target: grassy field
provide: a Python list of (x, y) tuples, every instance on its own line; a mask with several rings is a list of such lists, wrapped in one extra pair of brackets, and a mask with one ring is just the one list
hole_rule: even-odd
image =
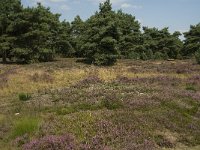
[(200, 65), (195, 64), (192, 60), (176, 61), (144, 61), (120, 60), (115, 66), (109, 67), (99, 67), (83, 64), (78, 62), (74, 59), (62, 59), (53, 62), (24, 65), (20, 65), (10, 64), (6, 65), (0, 64), (0, 149), (23, 149), (27, 150), (46, 149), (58, 150), (63, 149), (112, 150), (169, 149), (186, 149), (196, 150), (200, 149)]

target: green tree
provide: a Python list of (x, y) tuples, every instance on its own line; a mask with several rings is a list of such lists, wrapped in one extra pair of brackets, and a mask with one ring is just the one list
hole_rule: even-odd
[(19, 16), (17, 21), (13, 24), (13, 28), (15, 29), (19, 29), (20, 27), (20, 35), (19, 35), (15, 44), (17, 46), (13, 50), (15, 56), (18, 60), (26, 62), (39, 61), (48, 61), (53, 60), (57, 46), (56, 43), (58, 42), (59, 38), (58, 34), (59, 32), (59, 16), (61, 15), (51, 13), (49, 8), (47, 8), (43, 7), (39, 2), (36, 8), (26, 8)]
[(153, 28), (143, 27), (144, 33), (143, 32), (144, 41), (144, 45), (146, 49), (147, 50), (152, 51), (155, 56), (156, 53), (156, 57), (154, 58), (161, 58), (161, 55), (159, 54), (162, 54), (163, 59), (170, 58), (174, 58), (175, 60), (178, 56), (183, 45), (179, 37), (181, 35), (179, 31), (178, 33), (177, 31), (172, 34), (168, 31), (168, 28), (164, 28), (160, 30), (156, 29), (158, 28)]
[(78, 57), (82, 57), (84, 56), (84, 52), (81, 50), (81, 46), (84, 44), (83, 41), (83, 33), (85, 29), (85, 25), (84, 21), (79, 17), (81, 16), (77, 16), (73, 19), (75, 20), (71, 22), (71, 35), (73, 39), (72, 46), (74, 47), (76, 56)]
[(195, 57), (198, 64), (200, 64), (200, 49), (198, 49), (195, 53)]
[(59, 53), (63, 55), (62, 56), (66, 57), (70, 57), (74, 56), (75, 51), (72, 45), (73, 41), (73, 39), (71, 33), (71, 27), (69, 22), (66, 22), (65, 20), (61, 22), (58, 27), (59, 30), (57, 38), (56, 47), (56, 51), (59, 55)]
[(86, 57), (91, 63), (98, 65), (111, 65), (115, 63), (117, 59), (118, 55), (118, 51), (116, 47), (117, 42), (119, 39), (119, 34), (116, 22), (114, 20), (113, 22), (114, 12), (112, 11), (112, 7), (110, 1), (111, 0), (107, 0), (103, 3), (101, 3), (99, 7), (100, 11), (95, 13), (97, 14), (92, 16), (86, 21), (86, 25), (87, 27), (85, 32), (84, 33), (85, 37), (83, 38), (85, 39), (84, 43), (85, 43), (82, 48), (84, 49)]
[(140, 31), (140, 25), (138, 21), (136, 21), (135, 17), (130, 14), (123, 13), (120, 9), (116, 14), (116, 19), (118, 26), (118, 27), (120, 34), (120, 38), (118, 44), (118, 48), (120, 52), (120, 54), (126, 58), (130, 58), (133, 56), (129, 54), (134, 54), (136, 49), (143, 44), (143, 39), (142, 35)]
[(200, 23), (196, 25), (192, 25), (191, 24), (190, 29), (189, 31), (184, 33), (185, 40), (184, 43), (184, 47), (182, 53), (185, 56), (192, 56), (200, 47)]
[(14, 46), (14, 42), (16, 38), (15, 37), (14, 33), (12, 31), (11, 25), (14, 21), (15, 22), (17, 14), (22, 11), (22, 9), (21, 2), (18, 0), (1, 0), (0, 5), (0, 55), (3, 59), (3, 62), (6, 63), (8, 57), (9, 58), (10, 58), (12, 53), (12, 47)]

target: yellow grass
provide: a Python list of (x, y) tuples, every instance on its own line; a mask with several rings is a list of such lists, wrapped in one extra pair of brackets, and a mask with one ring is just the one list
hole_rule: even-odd
[(8, 86), (7, 86), (1, 90), (0, 91), (0, 96), (5, 97), (10, 96), (8, 95), (13, 95), (17, 94), (21, 92), (31, 93), (34, 92), (48, 88), (49, 89), (53, 88), (57, 88), (61, 87), (68, 86), (72, 85), (79, 81), (83, 79), (87, 76), (87, 72), (83, 70), (78, 69), (68, 70), (55, 71), (55, 72), (51, 74), (52, 78), (53, 78), (53, 82), (37, 82), (31, 81), (30, 77), (36, 73), (38, 74), (42, 74), (45, 73), (45, 72), (41, 70), (21, 69), (17, 71), (19, 72), (18, 73), (10, 76), (8, 82)]

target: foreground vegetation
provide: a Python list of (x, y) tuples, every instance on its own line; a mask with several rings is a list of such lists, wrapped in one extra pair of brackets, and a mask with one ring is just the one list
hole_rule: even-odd
[(23, 150), (46, 149), (111, 149), (200, 149), (200, 143), (200, 66), (195, 63), (191, 60), (179, 61), (143, 61), (119, 60), (117, 64), (111, 67), (103, 67), (91, 66), (77, 62), (75, 59), (60, 59), (54, 62), (24, 65), (0, 65), (0, 149), (25, 149)]

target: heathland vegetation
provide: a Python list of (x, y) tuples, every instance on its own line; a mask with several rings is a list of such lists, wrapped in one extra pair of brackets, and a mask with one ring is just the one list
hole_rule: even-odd
[(88, 19), (84, 21), (78, 16), (71, 22), (59, 21), (60, 14), (54, 14), (47, 8), (38, 3), (36, 7), (23, 8), (19, 0), (0, 0), (0, 57), (3, 63), (0, 63), (0, 150), (129, 150), (152, 150), (157, 149), (190, 150), (200, 150), (200, 144), (200, 24), (192, 25), (189, 31), (184, 33), (185, 41), (179, 40), (180, 32), (169, 33), (168, 28), (161, 29), (142, 27), (133, 15), (127, 14), (122, 11), (113, 11), (111, 3), (107, 0), (99, 6), (99, 10)]

